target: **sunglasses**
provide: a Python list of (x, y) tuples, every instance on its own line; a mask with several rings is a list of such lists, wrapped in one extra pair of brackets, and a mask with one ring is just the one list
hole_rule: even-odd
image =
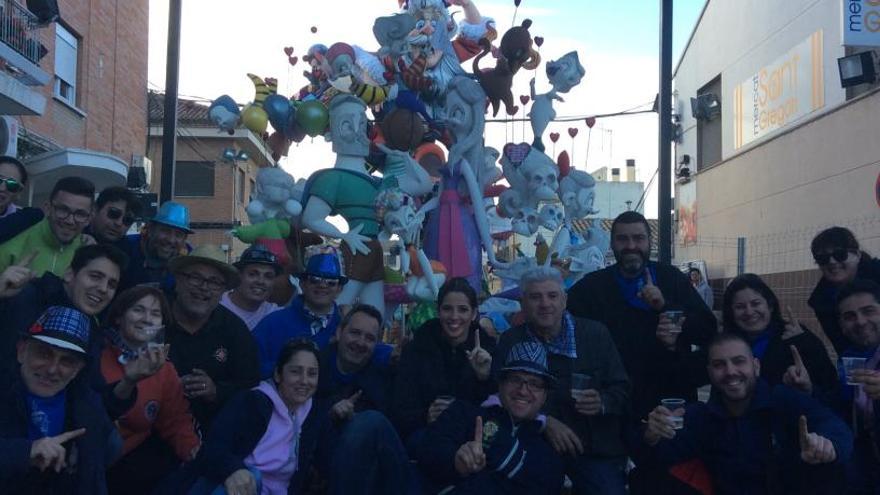
[(832, 258), (836, 261), (840, 263), (845, 262), (848, 258), (851, 250), (844, 249), (835, 249), (829, 253), (825, 253), (815, 254), (814, 257), (815, 262), (819, 265), (826, 265), (830, 262)]
[(339, 286), (341, 281), (338, 279), (327, 278), (311, 275), (307, 275), (306, 279), (310, 284), (317, 285), (324, 285), (328, 287), (333, 288)]
[(17, 193), (23, 189), (23, 185), (17, 180), (12, 178), (4, 177), (0, 176), (0, 184), (4, 184), (7, 191), (11, 193)]
[(108, 207), (106, 214), (107, 218), (114, 221), (122, 219), (122, 223), (126, 225), (130, 225), (134, 222), (135, 218), (133, 214), (124, 212), (123, 210), (113, 207)]

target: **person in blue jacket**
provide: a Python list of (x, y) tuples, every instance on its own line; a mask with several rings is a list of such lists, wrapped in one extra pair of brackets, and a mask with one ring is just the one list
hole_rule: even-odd
[[(685, 409), (671, 410), (659, 405), (650, 413), (643, 432), (643, 441), (635, 454), (636, 458), (648, 458), (668, 467), (694, 458), (702, 461), (711, 478), (714, 491), (717, 495), (821, 493), (841, 493), (843, 467), (853, 453), (853, 436), (847, 425), (831, 411), (809, 396), (783, 384), (772, 388), (759, 377), (760, 363), (754, 356), (748, 343), (739, 335), (724, 333), (716, 337), (708, 347), (708, 372), (713, 389), (708, 403), (693, 403)], [(677, 430), (673, 418), (683, 414), (683, 425)]]
[(512, 347), (504, 365), (499, 371), (499, 393), (491, 396), (479, 407), (457, 399), (430, 425), (416, 448), (416, 457), (420, 469), (428, 482), (436, 488), (432, 493), (521, 495), (559, 494), (562, 488), (564, 463), (542, 434), (542, 422), (538, 417), (550, 389), (555, 388), (557, 381), (548, 369), (546, 349), (540, 342), (528, 340), (516, 344)]

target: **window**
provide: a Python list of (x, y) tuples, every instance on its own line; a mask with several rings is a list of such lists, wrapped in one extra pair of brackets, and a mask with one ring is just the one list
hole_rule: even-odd
[(697, 125), (697, 171), (702, 170), (722, 160), (722, 122), (723, 118), (722, 111), (723, 106), (721, 100), (721, 77), (719, 76), (698, 90), (697, 95), (701, 96), (710, 94), (714, 95), (718, 106), (710, 118), (699, 119)]
[(60, 24), (56, 23), (55, 58), (55, 66), (54, 95), (71, 105), (76, 107), (77, 66), (78, 52), (78, 38)]
[(243, 204), (245, 201), (245, 186), (246, 184), (244, 171), (240, 169), (237, 169), (236, 174), (237, 174), (236, 187), (236, 196), (237, 202)]
[(204, 197), (213, 197), (215, 184), (214, 170), (215, 162), (177, 161), (174, 173), (174, 186), (175, 196)]

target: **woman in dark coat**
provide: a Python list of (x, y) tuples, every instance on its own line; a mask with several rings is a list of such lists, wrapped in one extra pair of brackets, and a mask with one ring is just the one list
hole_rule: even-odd
[(809, 376), (809, 391), (818, 398), (829, 399), (838, 386), (837, 372), (821, 340), (796, 321), (789, 311), (787, 318), (783, 318), (777, 297), (761, 278), (754, 274), (743, 274), (731, 281), (724, 294), (723, 305), (723, 318), (724, 330), (742, 335), (750, 344), (761, 365), (760, 376), (771, 385), (785, 383), (806, 391), (800, 384), (805, 380), (792, 380), (800, 370), (788, 369), (796, 364), (795, 359), (800, 359)]
[(491, 364), (495, 341), (479, 325), (476, 293), (465, 278), (457, 277), (447, 281), (439, 290), (438, 318), (430, 320), (416, 330), (413, 340), (402, 351), (395, 385), (393, 411), (394, 421), (407, 446), (412, 448), (420, 435), (416, 434), (435, 419), (455, 400), (464, 400), (478, 406), (497, 388), (490, 375)]

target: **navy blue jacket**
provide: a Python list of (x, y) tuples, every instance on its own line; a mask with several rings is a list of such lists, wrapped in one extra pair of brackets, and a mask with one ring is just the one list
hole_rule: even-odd
[[(850, 344), (848, 340), (842, 333), (837, 316), (836, 303), (837, 289), (829, 283), (823, 277), (819, 281), (808, 299), (807, 303), (813, 310), (823, 330), (838, 354), (845, 350)], [(856, 277), (880, 283), (880, 259), (872, 258), (863, 253), (858, 265)]]
[(358, 391), (363, 391), (355, 405), (355, 412), (367, 410), (375, 410), (382, 413), (388, 418), (390, 414), (393, 381), (394, 375), (392, 368), (379, 365), (372, 361), (361, 370), (349, 375), (344, 375), (339, 371), (336, 363), (337, 351), (337, 344), (333, 343), (321, 351), (319, 363), (320, 368), (318, 388), (315, 396), (320, 399), (328, 400), (332, 404), (350, 397)]
[[(190, 468), (195, 476), (190, 476), (190, 483), (199, 477), (205, 477), (221, 486), (226, 478), (237, 470), (246, 468), (244, 461), (254, 450), (268, 428), (273, 409), (271, 401), (262, 391), (248, 390), (240, 393), (231, 399), (217, 416), (196, 459)], [(326, 401), (313, 400), (313, 405), (303, 425), (299, 440), (298, 467), (291, 480), (288, 492), (292, 494), (300, 493), (307, 484), (313, 467), (322, 473), (326, 472), (328, 457), (327, 449), (333, 442), (328, 412), (330, 406)]]
[(0, 244), (9, 240), (41, 221), (45, 216), (44, 212), (40, 208), (30, 207), (24, 207), (9, 216), (0, 219)]
[[(446, 492), (458, 495), (469, 494), (530, 495), (551, 494), (556, 495), (561, 492), (564, 467), (562, 460), (542, 436), (541, 423), (536, 420), (521, 423), (515, 428), (510, 416), (501, 406), (476, 407), (464, 401), (455, 401), (427, 429), (425, 435), (417, 445), (415, 458), (422, 473), (440, 489), (455, 485), (454, 491)], [(464, 478), (455, 470), (454, 461), (456, 453), (461, 446), (474, 438), (476, 417), (481, 415), (483, 423), (483, 447), (486, 458), (486, 467), (481, 471)]]
[[(636, 453), (636, 461), (657, 461), (666, 466), (697, 458), (703, 461), (714, 482), (715, 493), (719, 495), (823, 493), (825, 488), (834, 490), (836, 470), (849, 460), (853, 450), (853, 436), (847, 425), (831, 411), (809, 396), (783, 385), (772, 387), (759, 378), (749, 409), (742, 417), (730, 417), (717, 393), (713, 394), (708, 403), (694, 403), (687, 407), (683, 427), (672, 440), (662, 440), (653, 448), (641, 444)], [(809, 431), (825, 437), (833, 443), (837, 456), (835, 463), (824, 465), (809, 465), (801, 461), (798, 424), (801, 414), (807, 418)]]
[[(68, 385), (64, 431), (86, 428), (85, 434), (65, 444), (68, 465), (73, 464), (75, 469), (57, 474), (51, 469), (43, 473), (30, 466), (30, 451), (32, 444), (28, 432), (29, 418), (24, 394), (25, 390), (18, 368), (7, 368), (0, 382), (0, 490), (4, 493), (75, 494), (103, 494), (107, 492), (105, 480), (106, 467), (121, 451), (122, 441), (113, 425), (107, 416), (100, 398), (80, 376)], [(76, 462), (71, 459), (71, 453), (76, 450)]]

